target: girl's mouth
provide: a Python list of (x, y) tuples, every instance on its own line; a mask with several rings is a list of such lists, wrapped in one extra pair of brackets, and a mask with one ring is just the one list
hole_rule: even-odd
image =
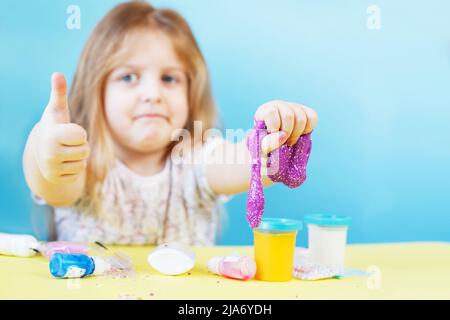
[(168, 117), (160, 114), (152, 113), (145, 113), (147, 114), (143, 114), (133, 117), (133, 121), (135, 121), (141, 119), (162, 119), (168, 121)]

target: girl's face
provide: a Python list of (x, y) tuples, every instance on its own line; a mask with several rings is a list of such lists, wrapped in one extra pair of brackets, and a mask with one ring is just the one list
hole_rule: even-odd
[(172, 132), (176, 129), (185, 127), (188, 116), (188, 79), (183, 66), (179, 61), (173, 49), (170, 39), (162, 33), (142, 31), (134, 34), (128, 43), (131, 49), (126, 48), (130, 52), (124, 62), (113, 70), (107, 79), (104, 97), (105, 113), (109, 127), (116, 145), (120, 149), (140, 153), (149, 153), (162, 150), (170, 144)]

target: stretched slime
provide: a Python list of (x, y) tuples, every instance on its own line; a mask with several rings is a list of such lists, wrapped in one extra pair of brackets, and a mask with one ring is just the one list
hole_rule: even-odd
[[(301, 185), (306, 179), (306, 168), (310, 154), (312, 143), (310, 133), (301, 136), (293, 146), (289, 146), (285, 143), (277, 149), (271, 152), (268, 156), (267, 166), (269, 178), (275, 182), (281, 182), (291, 188), (295, 188)], [(251, 180), (248, 194), (247, 205), (247, 218), (251, 227), (255, 228), (259, 226), (264, 212), (264, 199), (263, 188), (261, 178), (261, 141), (268, 133), (264, 121), (256, 121), (255, 126), (247, 138), (247, 146), (252, 160), (251, 173)]]

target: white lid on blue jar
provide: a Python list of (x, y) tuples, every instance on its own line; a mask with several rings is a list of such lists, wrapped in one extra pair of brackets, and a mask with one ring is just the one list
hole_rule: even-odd
[(304, 216), (304, 220), (305, 224), (311, 224), (326, 227), (341, 227), (346, 226), (348, 227), (351, 223), (351, 217), (349, 216), (329, 214), (312, 214)]

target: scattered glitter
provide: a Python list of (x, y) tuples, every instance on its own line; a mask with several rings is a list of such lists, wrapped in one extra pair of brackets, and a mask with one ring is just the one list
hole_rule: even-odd
[(309, 281), (317, 280), (333, 278), (342, 273), (341, 267), (332, 266), (320, 265), (308, 262), (301, 262), (303, 263), (294, 265), (294, 269), (293, 276), (302, 280), (311, 280)]
[(143, 300), (142, 298), (135, 296), (137, 295), (129, 294), (119, 294), (118, 299), (121, 300)]

